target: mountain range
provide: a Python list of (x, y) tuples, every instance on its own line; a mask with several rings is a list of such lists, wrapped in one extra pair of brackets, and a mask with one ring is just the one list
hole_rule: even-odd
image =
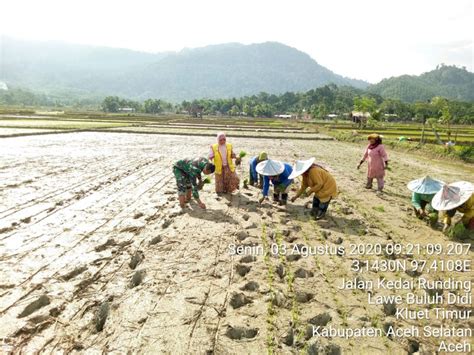
[(425, 100), (439, 95), (460, 100), (473, 100), (473, 74), (464, 69), (443, 66), (432, 72), (418, 76), (408, 76), (386, 79), (374, 86), (364, 81), (343, 77), (322, 66), (307, 54), (281, 43), (271, 42), (247, 45), (232, 43), (183, 50), (179, 52), (147, 53), (124, 49), (68, 44), (60, 42), (40, 42), (19, 40), (3, 36), (0, 40), (0, 81), (11, 87), (19, 87), (59, 97), (63, 95), (82, 97), (91, 97), (115, 95), (133, 99), (159, 98), (174, 102), (199, 98), (225, 98), (247, 96), (260, 93), (279, 94), (286, 92), (302, 92), (332, 83), (364, 89), (388, 98), (396, 98), (405, 101)]

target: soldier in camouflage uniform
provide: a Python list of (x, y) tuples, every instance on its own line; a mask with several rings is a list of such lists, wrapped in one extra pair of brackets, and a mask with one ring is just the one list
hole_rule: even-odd
[(173, 172), (176, 179), (178, 190), (179, 201), (181, 208), (184, 208), (186, 203), (191, 200), (191, 193), (196, 200), (199, 206), (204, 209), (206, 208), (205, 204), (200, 201), (198, 190), (202, 188), (203, 184), (201, 173), (208, 175), (213, 173), (215, 169), (214, 165), (205, 158), (198, 158), (194, 159), (185, 159), (177, 161), (173, 166)]

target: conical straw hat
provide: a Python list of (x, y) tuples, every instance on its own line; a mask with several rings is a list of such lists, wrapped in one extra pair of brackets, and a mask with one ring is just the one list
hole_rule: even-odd
[(413, 192), (423, 194), (433, 194), (437, 193), (441, 189), (444, 184), (441, 180), (434, 179), (429, 176), (425, 176), (415, 180), (410, 181), (407, 185), (408, 189)]
[(256, 167), (256, 170), (259, 174), (267, 176), (275, 176), (280, 174), (285, 170), (284, 165), (282, 162), (275, 160), (269, 159), (259, 163)]
[(442, 189), (435, 194), (431, 203), (432, 207), (437, 210), (442, 211), (451, 210), (460, 206), (469, 199), (474, 191), (474, 185), (468, 182), (464, 181), (460, 181), (448, 185), (444, 185)]
[(288, 178), (289, 179), (293, 179), (299, 176), (305, 172), (311, 167), (315, 160), (315, 158), (314, 157), (307, 160), (302, 160), (296, 161), (296, 163), (294, 167), (292, 172)]

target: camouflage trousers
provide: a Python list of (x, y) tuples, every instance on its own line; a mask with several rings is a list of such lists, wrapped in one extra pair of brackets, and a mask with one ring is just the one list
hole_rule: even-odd
[(188, 190), (189, 192), (192, 188), (191, 178), (178, 168), (174, 167), (173, 169), (173, 173), (175, 177), (177, 185), (178, 191), (178, 195), (181, 196), (187, 195), (186, 194)]

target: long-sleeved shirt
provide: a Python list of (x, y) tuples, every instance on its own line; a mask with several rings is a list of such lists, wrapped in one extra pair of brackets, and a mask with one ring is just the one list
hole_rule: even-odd
[(370, 143), (366, 149), (362, 158), (361, 161), (367, 160), (368, 164), (368, 178), (379, 178), (385, 176), (385, 164), (388, 160), (388, 156), (382, 143), (372, 149), (370, 147)]
[(249, 171), (251, 178), (252, 176), (253, 181), (258, 181), (258, 174), (256, 170), (256, 167), (259, 162), (257, 156), (253, 157), (249, 160)]
[[(292, 173), (293, 169), (291, 165), (287, 163), (284, 163), (284, 171), (279, 175), (278, 175), (271, 180), (274, 186), (283, 185), (286, 187), (294, 181), (287, 178)], [(264, 176), (263, 183), (263, 188), (262, 193), (264, 197), (268, 196), (270, 183), (270, 179), (269, 176)]]
[(474, 194), (472, 194), (470, 198), (460, 206), (452, 210), (448, 211), (444, 214), (443, 222), (448, 225), (451, 225), (451, 220), (454, 215), (455, 215), (456, 211), (462, 213), (463, 215), (462, 220), (461, 220), (464, 225), (468, 225), (471, 219), (474, 218)]
[(323, 168), (315, 164), (313, 164), (310, 168), (307, 174), (303, 174), (303, 179), (301, 187), (296, 196), (297, 198), (306, 191), (309, 186), (310, 190), (309, 194), (310, 196), (313, 192), (317, 198), (323, 203), (328, 201), (332, 198), (337, 196), (337, 187), (336, 182), (332, 175), (327, 171)]
[(181, 173), (182, 173), (190, 179), (192, 186), (192, 194), (195, 199), (199, 199), (198, 186), (198, 182), (197, 180), (201, 181), (201, 174), (208, 161), (206, 158), (199, 158), (197, 159), (185, 159), (177, 161), (174, 165), (174, 169), (175, 168), (179, 169)]
[(417, 209), (421, 209), (421, 202), (423, 201), (430, 204), (435, 194), (424, 194), (413, 192), (412, 194), (412, 198), (411, 203), (412, 201), (412, 206), (416, 208)]

